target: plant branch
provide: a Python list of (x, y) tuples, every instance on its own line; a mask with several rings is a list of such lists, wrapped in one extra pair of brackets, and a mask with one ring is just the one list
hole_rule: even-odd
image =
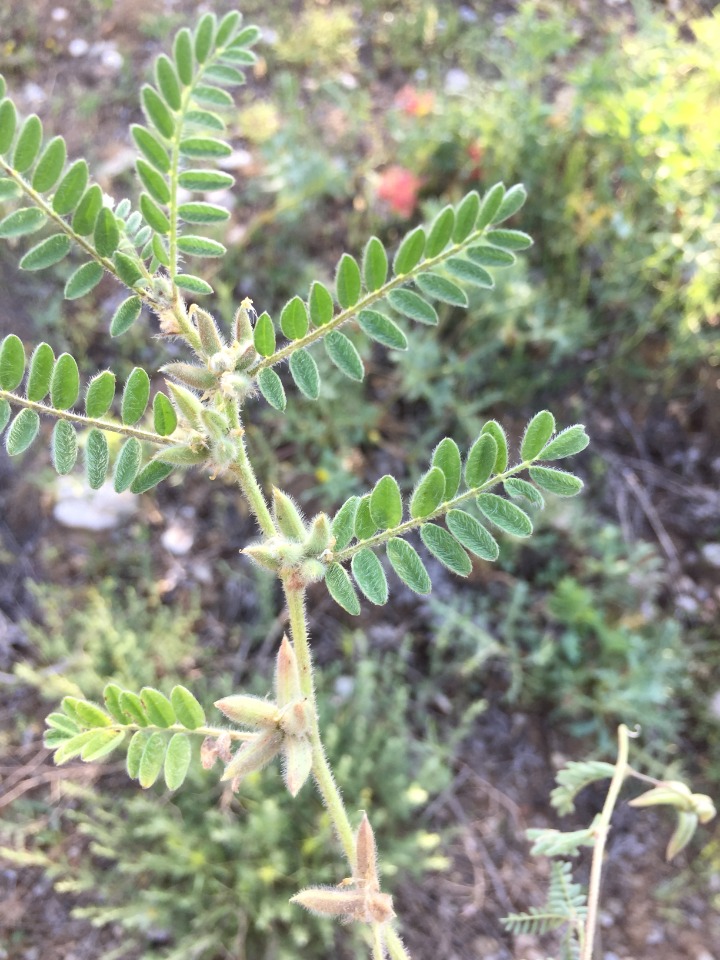
[(235, 429), (237, 439), (236, 458), (230, 470), (235, 475), (254, 515), (263, 533), (268, 537), (274, 537), (277, 532), (274, 521), (247, 454), (244, 438), (244, 431), (237, 411), (234, 418), (238, 425)]
[(95, 427), (101, 430), (118, 433), (125, 436), (132, 437), (161, 446), (173, 445), (178, 440), (148, 431), (125, 425), (89, 417), (67, 410), (60, 410), (42, 403), (29, 400), (10, 391), (0, 390), (0, 399), (4, 399), (12, 404), (28, 408), (39, 414), (65, 420), (89, 428)]
[(107, 726), (97, 728), (98, 731), (114, 731), (120, 732), (131, 731), (144, 731), (182, 733), (217, 738), (224, 736), (233, 740), (248, 741), (256, 735), (248, 731), (241, 731), (231, 728), (224, 728), (203, 726), (190, 729), (180, 724), (175, 724), (165, 727), (152, 724), (141, 725), (136, 723), (122, 724), (115, 723)]

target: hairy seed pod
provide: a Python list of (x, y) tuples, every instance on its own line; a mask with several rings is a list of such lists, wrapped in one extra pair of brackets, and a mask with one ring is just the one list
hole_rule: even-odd
[(280, 718), (280, 713), (276, 704), (258, 697), (247, 695), (232, 695), (216, 701), (214, 705), (231, 720), (235, 723), (252, 727), (276, 727)]

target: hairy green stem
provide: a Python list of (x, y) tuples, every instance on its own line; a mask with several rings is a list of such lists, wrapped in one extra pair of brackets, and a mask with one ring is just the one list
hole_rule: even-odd
[(612, 817), (622, 785), (629, 772), (628, 764), (629, 740), (630, 734), (626, 725), (621, 724), (618, 729), (618, 755), (612, 780), (598, 821), (594, 829), (596, 840), (593, 850), (588, 896), (588, 907), (583, 941), (581, 945), (580, 960), (592, 960), (595, 934), (597, 926), (603, 859)]
[(94, 427), (101, 430), (113, 432), (145, 441), (161, 446), (175, 444), (177, 440), (148, 431), (125, 425), (89, 417), (67, 410), (60, 410), (42, 403), (32, 401), (6, 390), (0, 390), (0, 399), (4, 399), (12, 404), (30, 409), (42, 415), (46, 415), (58, 419), (62, 419), (89, 428)]
[(252, 512), (256, 519), (263, 533), (268, 537), (273, 537), (277, 533), (274, 521), (247, 454), (244, 438), (244, 432), (238, 414), (237, 419), (237, 449), (236, 458), (230, 470), (237, 476), (240, 487), (248, 502)]
[(436, 510), (426, 516), (418, 518), (412, 518), (396, 526), (380, 532), (371, 537), (328, 557), (327, 563), (335, 562), (342, 563), (349, 559), (360, 550), (367, 547), (372, 548), (385, 542), (394, 537), (400, 537), (438, 517), (444, 516), (448, 512), (471, 497), (476, 497), (482, 493), (531, 466), (534, 461), (530, 460), (521, 463), (491, 478), (483, 484), (473, 488), (440, 505)]
[(410, 955), (399, 936), (393, 927), (388, 924), (384, 926), (385, 941), (391, 960), (411, 960)]
[(203, 726), (190, 729), (180, 724), (174, 724), (166, 727), (150, 724), (142, 725), (135, 723), (126, 724), (111, 724), (107, 726), (97, 728), (98, 732), (116, 730), (117, 732), (134, 731), (146, 731), (174, 733), (178, 732), (187, 734), (218, 738), (222, 736), (228, 737), (232, 740), (248, 741), (254, 737), (256, 733), (227, 728), (222, 728)]

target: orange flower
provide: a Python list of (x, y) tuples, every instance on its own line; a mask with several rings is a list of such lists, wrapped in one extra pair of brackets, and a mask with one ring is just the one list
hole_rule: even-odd
[(377, 187), (377, 195), (379, 199), (386, 202), (392, 211), (405, 218), (409, 218), (414, 211), (417, 203), (418, 193), (422, 185), (423, 181), (408, 169), (398, 165), (392, 165), (384, 170), (380, 175)]
[(426, 116), (432, 112), (434, 106), (435, 98), (432, 91), (419, 91), (410, 85), (406, 85), (398, 91), (394, 100), (395, 106), (410, 116), (421, 117)]

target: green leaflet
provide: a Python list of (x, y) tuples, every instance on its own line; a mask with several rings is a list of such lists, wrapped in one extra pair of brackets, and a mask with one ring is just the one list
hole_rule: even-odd
[(169, 106), (174, 112), (181, 108), (182, 102), (180, 86), (175, 69), (171, 61), (165, 54), (161, 54), (157, 59), (155, 65), (155, 77), (157, 85), (163, 97)]
[(89, 172), (87, 162), (81, 159), (74, 162), (65, 173), (57, 188), (53, 197), (52, 205), (55, 212), (63, 216), (72, 212), (76, 207), (85, 192), (89, 177)]
[[(130, 129), (135, 144), (149, 162), (161, 173), (167, 173), (170, 169), (170, 158), (165, 148), (154, 134), (139, 124), (133, 124)], [(185, 186), (182, 182), (182, 175), (180, 175), (180, 185)]]
[(468, 248), (467, 255), (474, 263), (480, 266), (491, 266), (497, 268), (507, 267), (512, 265), (516, 259), (513, 254), (503, 249), (498, 248), (491, 246), (479, 245)]
[(370, 513), (376, 529), (386, 530), (397, 526), (401, 523), (403, 510), (401, 494), (396, 479), (390, 475), (384, 475), (376, 484), (370, 496), (369, 505)]
[(183, 686), (177, 684), (171, 692), (170, 700), (178, 720), (186, 729), (193, 730), (204, 725), (206, 721), (205, 714), (202, 707), (192, 693)]
[(434, 450), (432, 458), (432, 465), (441, 469), (445, 477), (445, 488), (443, 500), (448, 501), (456, 495), (459, 487), (462, 471), (461, 455), (457, 443), (450, 438), (444, 438)]
[(420, 529), (420, 535), (424, 544), (431, 554), (453, 572), (460, 576), (466, 576), (472, 571), (472, 563), (466, 552), (454, 537), (442, 527), (429, 523), (423, 525)]
[(488, 561), (495, 561), (499, 555), (499, 548), (497, 543), (490, 533), (471, 515), (462, 510), (453, 509), (446, 515), (446, 521), (448, 528), (452, 534), (463, 546), (482, 559)]
[(133, 494), (142, 494), (153, 488), (169, 476), (174, 469), (173, 465), (154, 460), (147, 464), (141, 469), (132, 483), (130, 489)]
[(225, 90), (217, 86), (206, 84), (196, 86), (193, 90), (193, 99), (199, 103), (216, 107), (221, 109), (232, 107), (234, 103), (232, 96)]
[(372, 339), (391, 349), (407, 350), (408, 342), (402, 330), (389, 318), (375, 310), (361, 310), (358, 316), (358, 323), (363, 332)]
[(256, 350), (262, 357), (269, 357), (274, 353), (276, 344), (276, 338), (274, 324), (267, 312), (263, 312), (257, 319), (253, 333), (253, 339)]
[(60, 136), (56, 136), (48, 142), (36, 166), (32, 180), (32, 187), (40, 193), (44, 193), (51, 189), (59, 179), (66, 161), (66, 145), (64, 139)]
[(108, 471), (110, 458), (107, 440), (104, 434), (98, 428), (92, 428), (88, 434), (85, 449), (85, 465), (86, 475), (90, 488), (95, 490), (100, 488), (105, 481)]
[(227, 157), (232, 154), (232, 149), (226, 142), (216, 138), (205, 136), (201, 137), (197, 136), (183, 139), (180, 143), (179, 151), (182, 156), (191, 159), (207, 159), (211, 158), (218, 159)]
[(221, 243), (211, 239), (198, 236), (186, 235), (178, 238), (177, 245), (180, 252), (190, 255), (206, 258), (215, 258), (223, 256), (227, 252), (227, 248)]
[(147, 726), (149, 721), (142, 703), (138, 695), (129, 691), (122, 691), (119, 700), (120, 707), (124, 713), (136, 723), (141, 726)]
[(496, 526), (505, 532), (518, 537), (529, 537), (532, 533), (532, 523), (528, 515), (513, 503), (495, 494), (489, 493), (482, 493), (477, 498), (477, 505), (481, 512)]
[(280, 411), (284, 410), (286, 406), (286, 397), (283, 385), (278, 375), (273, 369), (268, 367), (260, 371), (257, 378), (258, 386), (265, 400), (274, 408)]
[(281, 312), (280, 319), (280, 326), (283, 333), (288, 339), (293, 340), (301, 339), (307, 333), (309, 325), (307, 310), (305, 305), (298, 295), (286, 303)]
[(142, 453), (141, 443), (136, 437), (131, 437), (126, 440), (121, 449), (115, 465), (114, 476), (114, 488), (117, 493), (121, 493), (129, 488), (139, 471)]
[(174, 278), (175, 285), (179, 288), (195, 294), (202, 295), (211, 294), (213, 290), (209, 283), (193, 275), (181, 274), (176, 274)]
[(17, 114), (15, 106), (11, 100), (5, 99), (0, 104), (0, 154), (6, 154), (12, 144), (14, 138), (17, 121)]
[(141, 90), (141, 99), (143, 109), (147, 118), (162, 136), (169, 140), (173, 137), (175, 130), (175, 125), (172, 113), (154, 88), (149, 85), (144, 85)]
[(231, 188), (235, 182), (235, 178), (231, 175), (223, 171), (195, 169), (189, 169), (181, 172), (179, 176), (179, 183), (183, 188), (194, 191), (211, 191)]
[(386, 545), (387, 555), (393, 569), (403, 582), (413, 591), (420, 594), (428, 594), (431, 590), (431, 582), (426, 570), (419, 556), (413, 547), (404, 540), (397, 538), (391, 538)]
[(57, 263), (64, 259), (70, 251), (71, 247), (70, 239), (64, 234), (58, 233), (48, 237), (29, 250), (20, 260), (19, 267), (24, 270), (33, 271), (44, 269)]
[(412, 495), (410, 506), (410, 514), (413, 519), (429, 517), (443, 501), (445, 492), (446, 480), (444, 473), (438, 466), (433, 466), (419, 481)]
[(83, 761), (90, 762), (98, 760), (108, 755), (120, 745), (125, 738), (125, 732), (109, 731), (95, 731), (92, 736), (85, 744), (81, 752), (81, 757)]
[(334, 312), (334, 305), (332, 297), (329, 291), (322, 283), (316, 281), (311, 284), (309, 295), (309, 308), (311, 321), (315, 327), (323, 326), (332, 320)]
[(481, 207), (476, 223), (476, 229), (481, 230), (488, 226), (493, 221), (505, 195), (504, 185), (498, 182), (487, 191), (482, 200)]
[(355, 512), (354, 526), (355, 536), (357, 540), (362, 541), (370, 538), (377, 532), (378, 526), (373, 518), (370, 507), (371, 494), (367, 494), (360, 499)]
[(348, 309), (355, 305), (360, 297), (362, 287), (360, 269), (356, 261), (351, 255), (344, 253), (339, 261), (335, 278), (335, 288), (338, 302), (343, 309)]
[(178, 789), (183, 783), (187, 775), (190, 765), (192, 753), (190, 741), (186, 734), (176, 733), (171, 738), (168, 745), (164, 763), (164, 777), (167, 788), (172, 791)]
[(449, 242), (452, 236), (455, 222), (455, 212), (452, 206), (448, 205), (437, 215), (430, 228), (426, 242), (425, 255), (428, 259), (435, 257), (443, 251)]
[(32, 207), (18, 209), (0, 221), (0, 238), (6, 238), (17, 237), (31, 234), (39, 230), (46, 223), (46, 216), (40, 209)]
[(11, 424), (5, 439), (6, 450), (10, 456), (16, 456), (26, 451), (36, 438), (39, 430), (40, 423), (38, 414), (34, 411), (26, 408), (20, 411)]
[(156, 232), (164, 236), (170, 234), (170, 223), (168, 218), (155, 201), (147, 194), (143, 193), (140, 197), (140, 210), (148, 225)]
[(393, 263), (393, 269), (396, 276), (405, 275), (414, 269), (422, 258), (426, 242), (425, 230), (419, 225), (404, 237), (396, 253)]
[(386, 281), (388, 269), (388, 260), (386, 251), (382, 243), (377, 237), (373, 236), (368, 241), (364, 250), (362, 264), (362, 271), (366, 287), (371, 293), (381, 288)]
[(117, 684), (109, 683), (105, 685), (103, 692), (103, 697), (105, 704), (107, 710), (113, 718), (124, 725), (128, 723), (128, 718), (122, 710), (120, 704), (120, 697), (122, 690)]
[(139, 316), (142, 309), (142, 300), (137, 296), (132, 296), (123, 301), (116, 310), (112, 318), (110, 326), (110, 333), (112, 337), (120, 336), (128, 330)]
[(455, 225), (453, 233), (453, 240), (455, 244), (459, 244), (465, 241), (475, 228), (481, 206), (480, 197), (476, 191), (472, 191), (465, 196), (456, 209)]
[(162, 436), (169, 436), (174, 432), (177, 427), (177, 416), (174, 408), (170, 401), (165, 394), (159, 392), (155, 394), (153, 401), (153, 418), (154, 428), (157, 433)]
[(589, 438), (586, 433), (584, 425), (574, 425), (563, 430), (546, 445), (539, 454), (538, 459), (549, 461), (566, 458), (580, 452), (586, 448), (589, 443)]
[(141, 786), (146, 789), (152, 786), (159, 776), (163, 766), (167, 744), (166, 737), (160, 733), (153, 733), (145, 744), (138, 768), (138, 779)]
[(140, 698), (149, 721), (153, 725), (166, 728), (174, 724), (176, 719), (174, 710), (169, 699), (156, 689), (151, 687), (144, 687), (140, 692)]
[(151, 735), (150, 733), (142, 730), (138, 730), (133, 735), (129, 744), (126, 759), (126, 769), (130, 779), (137, 779), (139, 775), (140, 763), (146, 745)]
[(131, 372), (128, 378), (123, 392), (121, 404), (121, 415), (124, 425), (134, 425), (140, 420), (146, 409), (149, 400), (150, 388), (150, 381), (147, 373), (143, 368), (135, 367)]
[(65, 475), (71, 472), (77, 460), (78, 448), (76, 431), (70, 423), (64, 420), (58, 420), (53, 430), (51, 445), (51, 455), (54, 468), (59, 475)]
[(467, 297), (462, 289), (452, 282), (436, 273), (430, 272), (420, 274), (415, 278), (415, 282), (422, 292), (431, 297), (454, 306), (467, 307), (468, 303)]
[(489, 421), (482, 427), (481, 434), (488, 434), (492, 436), (497, 446), (497, 458), (492, 472), (497, 474), (502, 473), (507, 469), (508, 459), (508, 452), (507, 441), (504, 430), (497, 421)]
[(137, 259), (127, 255), (118, 250), (113, 257), (113, 261), (118, 276), (122, 282), (131, 287), (138, 283), (143, 277), (141, 266)]
[(489, 272), (481, 266), (464, 259), (452, 257), (445, 262), (445, 266), (448, 271), (461, 280), (483, 288), (490, 289), (494, 287), (494, 280)]
[(527, 425), (521, 444), (521, 457), (523, 461), (530, 461), (535, 459), (548, 442), (555, 430), (555, 419), (549, 411), (543, 410), (536, 414)]
[(138, 158), (136, 162), (136, 168), (140, 179), (143, 185), (153, 199), (158, 203), (162, 205), (167, 205), (170, 201), (170, 189), (162, 173), (161, 173), (142, 158)]
[(387, 298), (393, 308), (404, 315), (416, 321), (430, 325), (438, 325), (439, 319), (434, 307), (413, 291), (402, 288), (389, 291)]
[(211, 224), (226, 221), (229, 217), (229, 211), (222, 206), (201, 201), (195, 201), (182, 204), (178, 207), (178, 216), (186, 222), (202, 224)]
[(580, 493), (584, 485), (582, 480), (574, 475), (565, 471), (543, 467), (530, 467), (529, 471), (531, 479), (544, 490), (555, 494), (559, 496), (568, 497), (574, 496)]
[(11, 178), (5, 177), (0, 177), (0, 201), (16, 199), (21, 195), (20, 187)]
[(522, 207), (526, 200), (527, 196), (526, 190), (522, 184), (516, 184), (505, 193), (503, 200), (492, 219), (492, 223), (499, 223), (507, 219), (513, 215)]
[(82, 236), (87, 236), (93, 232), (96, 220), (101, 210), (103, 197), (101, 188), (95, 183), (87, 189), (81, 198), (75, 210), (72, 221), (72, 227), (74, 231)]
[(196, 58), (199, 63), (204, 63), (207, 59), (210, 53), (213, 43), (216, 27), (216, 19), (214, 13), (207, 13), (202, 16), (197, 25), (194, 37), (194, 49)]
[(12, 409), (8, 401), (3, 398), (0, 398), (0, 435), (5, 430), (10, 418)]
[(95, 224), (93, 238), (94, 243), (97, 253), (102, 257), (111, 257), (117, 248), (120, 240), (120, 233), (115, 216), (110, 208), (104, 207), (100, 210)]
[(42, 123), (37, 115), (31, 114), (26, 119), (20, 128), (17, 140), (14, 148), (12, 165), (17, 172), (24, 173), (32, 167), (38, 155), (42, 141)]
[(521, 231), (504, 229), (490, 230), (485, 236), (487, 242), (507, 250), (523, 250), (528, 248), (533, 245), (533, 240), (529, 235)]
[(85, 407), (86, 415), (93, 419), (103, 417), (111, 407), (115, 393), (115, 375), (110, 371), (103, 371), (92, 379), (89, 384), (86, 392)]
[(353, 538), (355, 530), (355, 518), (360, 501), (359, 496), (352, 496), (343, 504), (335, 516), (332, 522), (332, 534), (335, 539), (334, 551), (340, 551), (346, 548)]
[(492, 474), (497, 458), (497, 445), (493, 436), (488, 433), (481, 433), (480, 437), (476, 440), (469, 452), (465, 466), (465, 479), (467, 486), (472, 489), (480, 486), (486, 482)]
[(56, 361), (50, 383), (50, 393), (52, 406), (60, 410), (67, 410), (74, 406), (78, 398), (80, 385), (78, 368), (75, 359), (67, 353), (63, 353)]
[(386, 603), (388, 598), (388, 586), (384, 571), (376, 554), (370, 548), (363, 548), (353, 555), (351, 565), (353, 576), (364, 595), (375, 605), (382, 605)]
[(525, 499), (537, 508), (542, 509), (545, 505), (544, 499), (537, 489), (530, 483), (520, 478), (512, 477), (504, 481), (503, 485), (508, 495), (514, 499)]
[(358, 381), (363, 381), (365, 372), (362, 360), (351, 340), (344, 334), (334, 329), (324, 339), (325, 349), (332, 362), (349, 378)]
[(320, 389), (320, 381), (319, 372), (315, 361), (309, 352), (304, 348), (298, 350), (289, 357), (289, 369), (294, 381), (302, 393), (309, 399), (314, 400), (318, 398)]
[(194, 69), (194, 60), (192, 36), (188, 28), (182, 28), (176, 35), (173, 47), (173, 55), (180, 81), (185, 85), (190, 85), (193, 79)]
[(349, 576), (343, 567), (337, 563), (332, 563), (326, 570), (325, 581), (328, 591), (334, 600), (350, 614), (356, 616), (361, 612), (360, 604), (355, 590)]
[(68, 279), (65, 285), (64, 292), (65, 298), (69, 300), (75, 300), (87, 294), (99, 284), (102, 279), (104, 272), (102, 265), (94, 261), (89, 261), (76, 269)]
[(15, 390), (22, 381), (25, 369), (26, 360), (24, 347), (21, 340), (14, 334), (9, 334), (4, 338), (0, 347), (0, 389), (9, 390)]

